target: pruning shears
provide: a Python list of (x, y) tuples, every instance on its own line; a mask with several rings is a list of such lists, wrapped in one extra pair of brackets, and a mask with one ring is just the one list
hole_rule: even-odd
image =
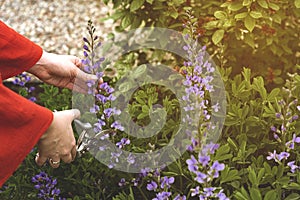
[(94, 133), (93, 128), (91, 124), (87, 122), (85, 123), (77, 119), (74, 120), (74, 121), (77, 126), (75, 127), (82, 129), (82, 131), (79, 136), (77, 142), (76, 149), (79, 156), (80, 157), (82, 153), (84, 153), (87, 149), (87, 147), (89, 143), (90, 138), (92, 138)]
[(82, 131), (78, 138), (76, 148), (77, 152), (79, 157), (88, 150), (88, 147), (92, 141), (98, 140), (100, 137), (106, 134), (115, 132), (115, 131), (111, 129), (103, 130), (96, 134), (93, 129), (93, 127), (90, 123), (86, 122), (83, 122), (77, 119), (74, 120), (74, 121), (77, 126), (75, 127), (82, 129)]

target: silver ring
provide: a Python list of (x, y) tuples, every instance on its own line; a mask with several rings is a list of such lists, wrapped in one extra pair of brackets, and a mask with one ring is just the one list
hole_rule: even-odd
[(60, 163), (60, 161), (53, 161), (51, 157), (49, 160), (49, 161), (51, 164), (56, 165)]

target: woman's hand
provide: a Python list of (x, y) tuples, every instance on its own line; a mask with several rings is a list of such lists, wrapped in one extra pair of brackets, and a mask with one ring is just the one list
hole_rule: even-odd
[(36, 157), (36, 161), (37, 165), (42, 166), (48, 159), (51, 166), (55, 168), (59, 167), (60, 159), (67, 163), (71, 162), (75, 159), (76, 155), (76, 143), (71, 124), (73, 120), (80, 117), (80, 111), (76, 109), (71, 110), (66, 110), (53, 113), (54, 117), (52, 123), (46, 132), (43, 134), (38, 143), (38, 153)]
[(97, 81), (97, 77), (94, 75), (88, 74), (84, 72), (80, 69), (82, 66), (81, 60), (75, 56), (65, 55), (61, 55), (50, 53), (44, 51), (42, 56), (38, 62), (32, 67), (27, 71), (30, 73), (38, 77), (42, 81), (49, 84), (56, 86), (70, 89), (78, 92), (85, 93), (89, 90), (86, 84), (88, 80), (93, 80)]

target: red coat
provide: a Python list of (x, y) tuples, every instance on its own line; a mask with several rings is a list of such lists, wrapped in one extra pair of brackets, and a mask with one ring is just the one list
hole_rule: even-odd
[(42, 54), (42, 49), (38, 46), (13, 30), (0, 21), (0, 188), (8, 178), (9, 178), (26, 156), (30, 152), (44, 132), (48, 129), (53, 119), (53, 115), (51, 111), (32, 102), (22, 97), (9, 89), (2, 84), (2, 80), (16, 75), (27, 70), (35, 64), (40, 58)]

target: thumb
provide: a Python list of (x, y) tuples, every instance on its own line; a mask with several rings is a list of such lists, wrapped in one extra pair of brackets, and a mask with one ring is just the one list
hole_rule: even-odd
[(77, 109), (71, 109), (69, 110), (65, 110), (61, 112), (63, 112), (67, 115), (70, 116), (70, 120), (73, 121), (75, 119), (81, 118), (80, 117), (80, 111)]

